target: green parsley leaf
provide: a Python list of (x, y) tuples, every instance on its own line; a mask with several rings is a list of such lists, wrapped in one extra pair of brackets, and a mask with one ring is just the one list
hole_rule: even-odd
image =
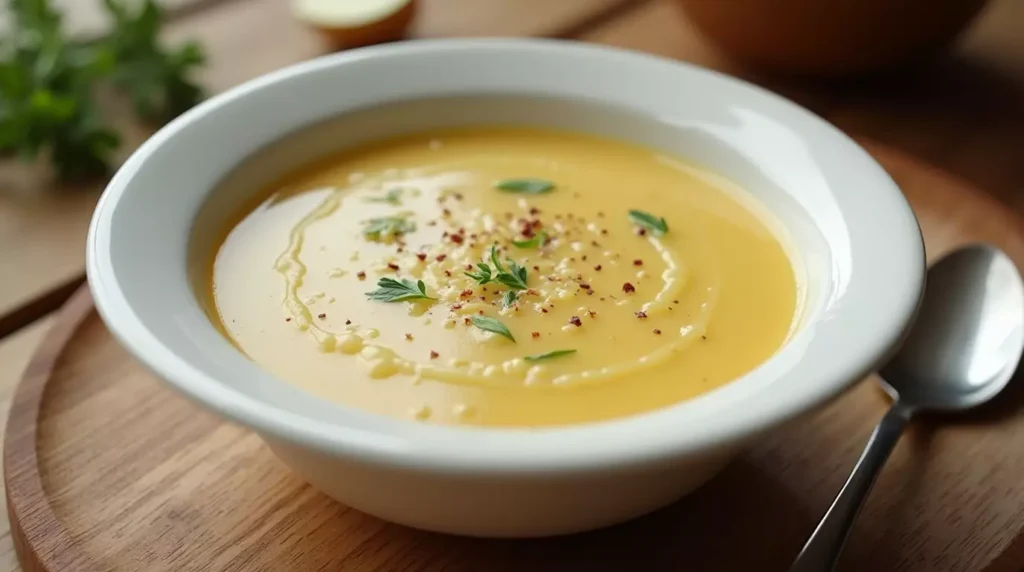
[(382, 203), (388, 203), (394, 205), (401, 205), (401, 196), (404, 191), (400, 188), (393, 188), (388, 190), (383, 197), (373, 197), (366, 199), (367, 202)]
[(568, 349), (566, 350), (557, 350), (541, 354), (526, 356), (522, 359), (529, 362), (536, 362), (560, 357), (573, 354), (578, 351), (574, 349)]
[(502, 303), (505, 308), (511, 307), (517, 302), (518, 296), (517, 291), (513, 290), (509, 290), (505, 292), (502, 298)]
[(400, 235), (414, 231), (416, 227), (414, 223), (408, 221), (402, 217), (382, 217), (368, 220), (363, 230), (363, 234), (370, 240), (386, 242)]
[(503, 271), (496, 275), (494, 279), (497, 282), (515, 290), (524, 290), (528, 288), (527, 283), (527, 270), (512, 260), (508, 260), (509, 267), (507, 271)]
[(545, 232), (541, 232), (529, 239), (524, 241), (519, 241), (513, 240), (512, 244), (518, 248), (525, 249), (539, 248), (544, 245), (547, 239), (547, 236)]
[(464, 274), (475, 280), (481, 285), (487, 284), (492, 280), (491, 269), (486, 263), (478, 263), (477, 266), (481, 270), (478, 272), (465, 272)]
[(473, 316), (471, 319), (473, 325), (482, 330), (498, 334), (514, 342), (516, 341), (508, 328), (499, 321), (493, 318), (482, 316)]
[(555, 186), (553, 182), (547, 180), (534, 178), (521, 178), (517, 179), (508, 179), (498, 182), (494, 187), (505, 192), (528, 194), (543, 194), (554, 190)]
[(379, 289), (365, 293), (370, 299), (379, 301), (390, 302), (407, 301), (411, 300), (424, 299), (431, 300), (433, 299), (426, 294), (424, 281), (420, 280), (415, 284), (408, 280), (397, 280), (386, 277), (379, 279), (377, 285)]
[(666, 220), (655, 216), (646, 212), (638, 210), (629, 210), (629, 216), (633, 223), (648, 229), (657, 236), (661, 236), (668, 232), (668, 226)]

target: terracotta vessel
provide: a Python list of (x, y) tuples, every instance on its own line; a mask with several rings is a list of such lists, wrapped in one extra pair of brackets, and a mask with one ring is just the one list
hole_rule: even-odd
[(792, 74), (837, 77), (847, 77), (903, 67), (925, 59), (950, 44), (984, 6), (987, 0), (675, 0), (682, 7), (689, 22), (714, 45), (738, 62), (761, 69)]

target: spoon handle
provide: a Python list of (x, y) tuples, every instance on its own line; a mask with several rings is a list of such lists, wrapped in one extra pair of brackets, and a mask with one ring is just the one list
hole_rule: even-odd
[(828, 572), (833, 570), (853, 523), (877, 476), (898, 441), (903, 429), (911, 415), (911, 411), (896, 401), (881, 420), (873, 432), (865, 449), (848, 479), (790, 568), (788, 572)]

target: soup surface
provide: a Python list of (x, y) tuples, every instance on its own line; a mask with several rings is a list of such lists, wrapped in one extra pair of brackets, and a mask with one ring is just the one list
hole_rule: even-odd
[(609, 419), (662, 407), (707, 392), (755, 368), (781, 346), (793, 326), (798, 304), (798, 285), (790, 259), (751, 199), (726, 181), (647, 148), (577, 134), (517, 128), (474, 128), (406, 136), (350, 151), (273, 184), (257, 206), (233, 225), (214, 258), (209, 287), (216, 318), (232, 341), (252, 359), (281, 378), (319, 396), (370, 411), (436, 423), (517, 426), (557, 425)]

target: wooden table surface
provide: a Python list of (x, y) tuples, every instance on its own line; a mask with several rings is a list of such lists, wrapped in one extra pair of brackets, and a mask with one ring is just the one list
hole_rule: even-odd
[[(947, 58), (905, 77), (862, 83), (825, 85), (758, 76), (735, 66), (701, 40), (671, 3), (660, 0), (421, 0), (422, 8), (411, 34), (416, 37), (500, 36), (546, 36), (578, 39), (650, 52), (718, 69), (747, 79), (789, 96), (851, 133), (863, 135), (906, 152), (974, 183), (1019, 213), (1024, 214), (1024, 0), (994, 0)], [(58, 188), (39, 173), (0, 164), (0, 415), (5, 416), (12, 391), (34, 348), (44, 336), (52, 313), (83, 279), (85, 234), (92, 208), (102, 187)], [(202, 79), (212, 92), (219, 91), (271, 70), (323, 53), (324, 46), (314, 34), (289, 18), (287, 0), (164, 0), (172, 16), (167, 32), (169, 39), (195, 38), (205, 44), (210, 60)], [(98, 0), (63, 0), (72, 29), (88, 31), (103, 25), (97, 11)], [(0, 522), (0, 572), (19, 569), (5, 521)]]

